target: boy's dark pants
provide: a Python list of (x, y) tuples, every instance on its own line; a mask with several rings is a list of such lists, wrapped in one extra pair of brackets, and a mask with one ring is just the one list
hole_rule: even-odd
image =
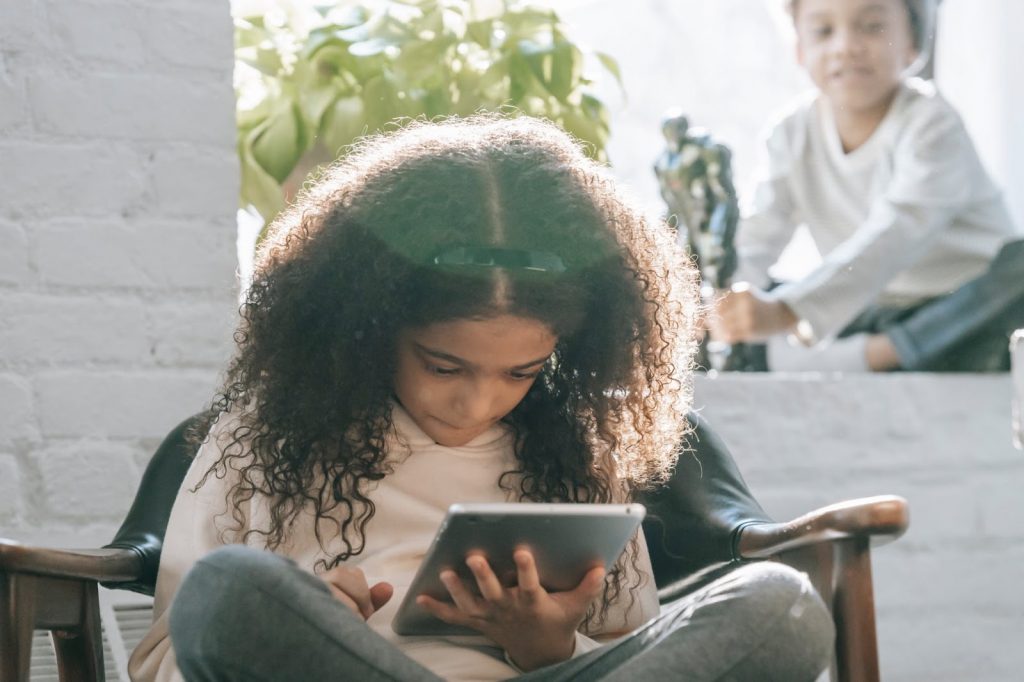
[[(986, 272), (951, 293), (908, 308), (869, 306), (839, 333), (839, 339), (860, 333), (885, 333), (890, 337), (899, 355), (902, 371), (949, 372), (1000, 372), (1009, 370), (1009, 339), (1015, 329), (1024, 328), (1024, 238), (1005, 243)], [(727, 368), (739, 371), (769, 371), (764, 344), (741, 344)], [(778, 285), (775, 281), (767, 289)]]
[(1005, 371), (1009, 369), (1009, 338), (1013, 331), (1024, 326), (1024, 239), (1018, 239), (1003, 246), (985, 273), (946, 296), (936, 298), (911, 308), (901, 309), (871, 306), (854, 319), (838, 336), (843, 337), (858, 333), (885, 333), (890, 337), (900, 357), (902, 369), (908, 371), (959, 372)]

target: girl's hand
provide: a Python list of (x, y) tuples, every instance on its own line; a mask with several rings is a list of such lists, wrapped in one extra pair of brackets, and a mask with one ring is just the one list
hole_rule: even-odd
[(481, 596), (474, 596), (453, 570), (443, 571), (440, 576), (454, 601), (454, 605), (441, 602), (422, 594), (416, 602), (446, 623), (469, 627), (480, 632), (504, 648), (512, 660), (523, 670), (531, 670), (568, 659), (574, 652), (575, 634), (590, 605), (603, 592), (605, 571), (602, 566), (591, 569), (572, 591), (549, 593), (541, 587), (533, 556), (527, 549), (518, 549), (513, 556), (517, 570), (517, 587), (504, 588), (484, 557), (477, 555), (469, 556), (465, 562), (473, 574)]
[(333, 596), (344, 604), (355, 613), (366, 620), (391, 599), (394, 589), (390, 583), (380, 582), (371, 587), (368, 584), (362, 570), (358, 568), (339, 565), (319, 576), (326, 582)]

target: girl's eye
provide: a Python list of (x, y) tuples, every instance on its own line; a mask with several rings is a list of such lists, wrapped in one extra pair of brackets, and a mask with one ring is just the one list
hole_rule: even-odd
[(811, 32), (814, 37), (818, 39), (823, 39), (827, 37), (831, 32), (831, 28), (826, 26), (821, 26), (813, 28)]
[(867, 34), (875, 34), (884, 32), (886, 27), (884, 23), (876, 22), (872, 23), (864, 24), (863, 29)]
[(514, 380), (521, 381), (527, 381), (535, 379), (539, 375), (540, 371), (536, 371), (532, 372), (526, 373), (513, 372), (509, 374)]
[(452, 376), (458, 374), (461, 368), (444, 367), (433, 365), (427, 365), (428, 372), (440, 376)]

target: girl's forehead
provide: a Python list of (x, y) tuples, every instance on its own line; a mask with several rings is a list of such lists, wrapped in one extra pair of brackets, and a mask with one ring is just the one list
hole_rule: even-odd
[(403, 330), (402, 340), (421, 352), (446, 355), (473, 363), (515, 366), (545, 358), (552, 353), (558, 338), (547, 324), (537, 319), (505, 314), (488, 318), (476, 318), (449, 320)]

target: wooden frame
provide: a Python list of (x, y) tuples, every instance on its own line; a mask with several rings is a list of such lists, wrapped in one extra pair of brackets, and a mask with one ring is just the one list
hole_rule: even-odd
[(137, 579), (142, 566), (138, 556), (130, 550), (60, 550), (28, 547), (6, 539), (0, 539), (0, 669), (0, 682), (28, 682), (33, 631), (47, 629), (51, 634), (61, 680), (99, 682), (105, 679), (97, 584), (101, 581), (128, 581)]

